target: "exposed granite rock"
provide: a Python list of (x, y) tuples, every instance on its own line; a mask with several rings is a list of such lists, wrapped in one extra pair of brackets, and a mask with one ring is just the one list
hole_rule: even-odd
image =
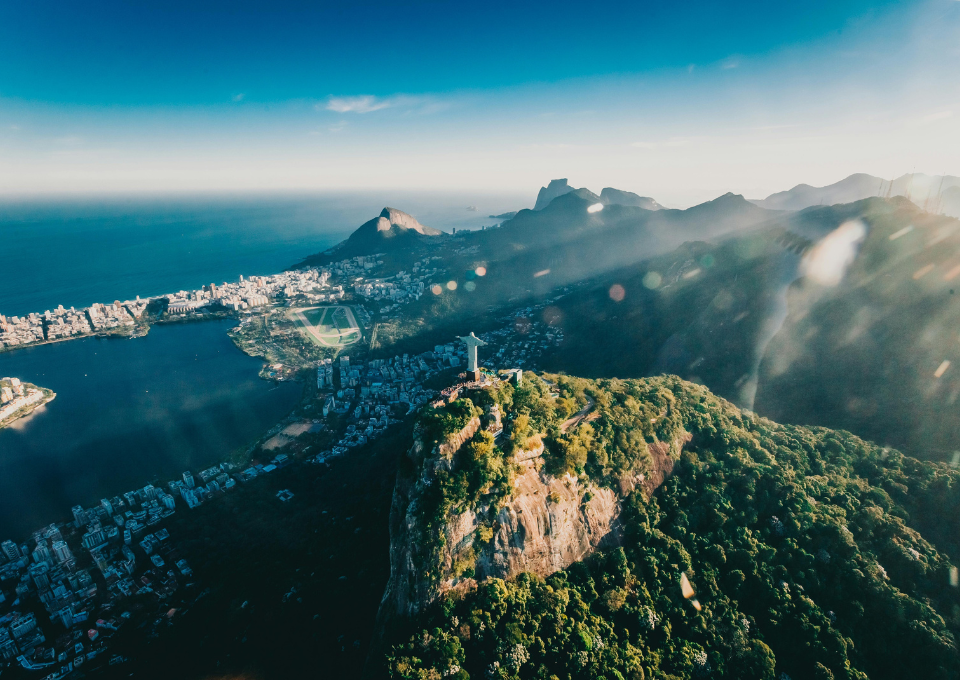
[[(513, 455), (523, 471), (515, 478), (515, 492), (496, 513), (492, 522), (493, 538), (484, 544), (478, 537), (478, 528), (491, 525), (488, 512), (491, 499), (481, 498), (477, 507), (449, 516), (443, 528), (420, 527), (419, 506), (434, 480), (437, 469), (452, 469), (458, 451), (480, 427), (480, 418), (473, 418), (464, 429), (425, 454), (424, 445), (418, 438), (407, 455), (419, 468), (416, 474), (399, 474), (391, 511), (391, 574), (381, 606), (381, 618), (414, 615), (447, 590), (466, 591), (487, 578), (509, 579), (524, 571), (546, 576), (581, 560), (600, 547), (618, 545), (621, 535), (619, 520), (622, 499), (640, 485), (648, 497), (672, 472), (673, 464), (689, 435), (670, 443), (648, 444), (650, 459), (647, 474), (636, 474), (621, 480), (617, 490), (569, 474), (558, 478), (543, 471), (544, 444), (535, 435), (529, 443), (529, 449)], [(473, 562), (474, 577), (457, 578), (455, 566), (458, 561)], [(441, 544), (439, 577), (435, 570), (437, 555), (434, 551), (437, 539)]]
[(612, 205), (633, 206), (642, 208), (648, 210), (660, 210), (664, 207), (653, 199), (630, 192), (608, 187), (603, 189), (600, 195), (600, 201), (605, 205)]
[(385, 207), (378, 218), (376, 218), (376, 226), (378, 231), (388, 231), (393, 227), (398, 227), (402, 229), (411, 229), (423, 235), (432, 236), (441, 234), (439, 230), (422, 225), (412, 216), (402, 211), (393, 208)]
[(388, 252), (419, 247), (423, 244), (433, 242), (438, 238), (448, 236), (441, 231), (421, 224), (412, 216), (402, 211), (386, 206), (378, 216), (366, 222), (355, 230), (348, 238), (324, 253), (324, 257), (340, 259), (354, 256)]
[(547, 206), (553, 199), (573, 191), (575, 189), (568, 184), (568, 180), (564, 178), (551, 180), (548, 186), (540, 188), (534, 210), (541, 210)]

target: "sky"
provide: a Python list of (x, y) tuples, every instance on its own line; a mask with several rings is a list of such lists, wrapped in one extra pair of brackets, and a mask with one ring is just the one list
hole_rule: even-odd
[(869, 1), (622, 3), (304, 2), (100, 1), (7, 0), (0, 4), (0, 195), (135, 192), (199, 192), (411, 189), (531, 192), (558, 176), (595, 190), (614, 185), (680, 208), (732, 191), (756, 199), (802, 182), (822, 186), (859, 171), (890, 178), (909, 172), (960, 173), (960, 0)]

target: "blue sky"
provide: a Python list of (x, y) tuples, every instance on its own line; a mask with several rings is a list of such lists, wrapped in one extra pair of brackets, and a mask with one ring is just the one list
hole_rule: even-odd
[(956, 116), (960, 116), (960, 1), (911, 2), (649, 3), (590, 5), (583, 3), (523, 3), (99, 2), (75, 3), (10, 0), (0, 4), (0, 193), (288, 189), (399, 188), (526, 190), (562, 175), (579, 185), (613, 184), (682, 205), (728, 190), (759, 196), (804, 181), (823, 184), (859, 170), (887, 176), (912, 171), (960, 173)]

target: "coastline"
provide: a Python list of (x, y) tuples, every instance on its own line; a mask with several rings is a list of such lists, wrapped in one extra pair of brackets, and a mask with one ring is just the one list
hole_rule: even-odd
[(22, 383), (27, 390), (38, 390), (42, 395), (42, 397), (20, 408), (8, 416), (0, 420), (0, 429), (13, 425), (17, 421), (30, 415), (37, 409), (46, 405), (53, 401), (57, 397), (56, 393), (51, 390), (28, 383)]
[(13, 352), (18, 350), (38, 347), (63, 342), (88, 338), (127, 338), (131, 339), (141, 337), (147, 334), (149, 330), (150, 324), (145, 324), (145, 331), (138, 333), (141, 325), (136, 326), (129, 332), (96, 332), (79, 334), (29, 343), (25, 343), (20, 345), (0, 346), (0, 353)]

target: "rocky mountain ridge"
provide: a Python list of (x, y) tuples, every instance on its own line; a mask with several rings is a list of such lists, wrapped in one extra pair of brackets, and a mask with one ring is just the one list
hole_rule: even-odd
[[(648, 499), (669, 477), (685, 445), (690, 441), (690, 433), (680, 430), (668, 441), (655, 440), (645, 444), (644, 465), (622, 472), (615, 484), (603, 484), (571, 469), (561, 470), (547, 463), (550, 453), (544, 443), (547, 433), (537, 433), (527, 439), (527, 447), (513, 451), (509, 459), (514, 468), (508, 495), (499, 498), (491, 491), (479, 496), (477, 502), (446, 513), (434, 524), (423, 515), (437, 486), (438, 476), (459, 469), (467, 447), (490, 424), (489, 411), (481, 416), (474, 415), (461, 427), (439, 441), (431, 442), (428, 433), (419, 426), (397, 479), (391, 511), (391, 574), (381, 606), (381, 618), (412, 617), (447, 592), (466, 593), (490, 578), (509, 579), (525, 572), (545, 577), (582, 560), (600, 548), (618, 546), (623, 535), (619, 519), (624, 498), (640, 489)], [(573, 419), (578, 427), (589, 427), (590, 418)], [(474, 399), (485, 400), (485, 395), (472, 394)], [(574, 426), (567, 434), (577, 434)]]

